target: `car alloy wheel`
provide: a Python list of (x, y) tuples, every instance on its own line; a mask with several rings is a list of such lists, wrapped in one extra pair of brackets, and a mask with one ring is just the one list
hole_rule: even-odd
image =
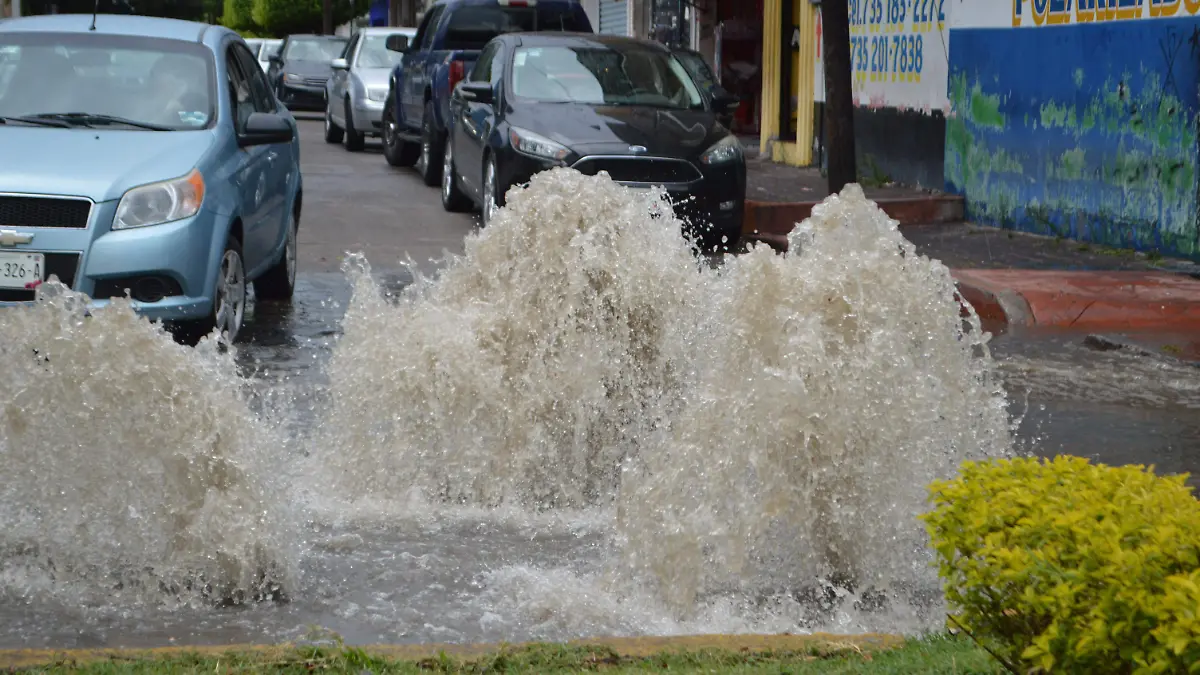
[(442, 184), (442, 196), (444, 204), (450, 204), (452, 197), (453, 184), (454, 178), (453, 173), (454, 169), (452, 151), (453, 144), (448, 137), (444, 153)]
[(485, 226), (491, 223), (498, 208), (496, 197), (496, 187), (495, 164), (494, 160), (489, 160), (485, 169), (484, 192), (484, 203), (482, 211), (482, 219)]
[(227, 343), (232, 344), (236, 339), (244, 318), (246, 295), (246, 285), (243, 264), (240, 254), (235, 250), (227, 249), (222, 259), (217, 286), (215, 325), (217, 329), (224, 337)]

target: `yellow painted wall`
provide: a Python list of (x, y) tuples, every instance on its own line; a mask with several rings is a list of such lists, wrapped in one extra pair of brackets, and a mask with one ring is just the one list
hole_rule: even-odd
[[(788, 17), (788, 26), (795, 20), (799, 25), (801, 44), (798, 52), (791, 52), (790, 41), (785, 45), (781, 39), (783, 32), (782, 0), (764, 0), (763, 51), (760, 152), (776, 161), (799, 166), (806, 166), (812, 164), (815, 50), (811, 47), (815, 38), (815, 8), (806, 0), (794, 0), (795, 18)], [(781, 142), (777, 140), (781, 131), (779, 127), (782, 106), (788, 105), (788, 101), (781, 98), (780, 80), (782, 73), (780, 56), (785, 48), (793, 59), (792, 75), (795, 79), (787, 89), (797, 93), (796, 142)]]

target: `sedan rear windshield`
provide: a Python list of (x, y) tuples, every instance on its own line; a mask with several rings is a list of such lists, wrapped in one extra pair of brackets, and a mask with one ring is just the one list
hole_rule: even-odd
[(289, 41), (283, 57), (285, 61), (304, 61), (324, 63), (330, 63), (335, 59), (341, 57), (349, 41), (345, 38), (296, 38)]
[(447, 27), (444, 48), (450, 50), (479, 50), (497, 35), (515, 32), (551, 31), (580, 32), (592, 32), (582, 12), (575, 11), (571, 3), (557, 6), (543, 7), (463, 6), (454, 11)]
[(168, 39), (90, 34), (86, 33), (0, 33), (0, 118), (71, 116), (65, 123), (93, 126), (102, 124), (112, 128), (136, 128), (140, 124), (168, 130), (187, 130), (207, 127), (215, 117), (215, 66), (210, 51), (200, 44)]

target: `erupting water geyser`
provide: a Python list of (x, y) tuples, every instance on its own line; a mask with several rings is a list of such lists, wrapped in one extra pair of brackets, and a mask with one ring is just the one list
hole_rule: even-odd
[(714, 269), (698, 263), (661, 194), (624, 188), (608, 179), (556, 168), (509, 192), (506, 209), (433, 279), (420, 279), (395, 299), (384, 299), (361, 256), (347, 265), (355, 291), (330, 368), (332, 405), (318, 455), (323, 489), (367, 502), (394, 501), (403, 509), (442, 503), (524, 510), (615, 509), (615, 555), (598, 584), (624, 597), (648, 587), (664, 608), (682, 619), (758, 597), (794, 609), (803, 590), (837, 581), (843, 593), (873, 590), (884, 604), (939, 591), (919, 522), (928, 481), (949, 476), (962, 460), (1007, 454), (1012, 446), (1004, 395), (976, 317), (962, 317), (948, 268), (916, 253), (892, 221), (854, 185), (827, 199), (791, 236), (791, 254), (779, 256), (761, 246)]

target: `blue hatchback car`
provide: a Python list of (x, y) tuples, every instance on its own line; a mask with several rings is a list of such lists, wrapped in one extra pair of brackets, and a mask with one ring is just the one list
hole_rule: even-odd
[(128, 294), (140, 314), (166, 323), (195, 338), (217, 329), (232, 343), (242, 326), (249, 283), (260, 301), (290, 301), (294, 290), (302, 185), (295, 118), (278, 102), (244, 39), (226, 28), (199, 23), (124, 15), (75, 15), (23, 17), (0, 25), (0, 305), (33, 302), (38, 285), (52, 276), (101, 305)]

